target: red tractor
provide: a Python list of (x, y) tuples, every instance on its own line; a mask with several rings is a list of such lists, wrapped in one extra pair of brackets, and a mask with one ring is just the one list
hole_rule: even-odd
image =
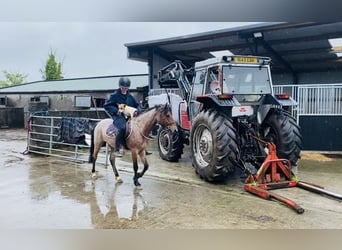
[(168, 161), (179, 161), (183, 152), (184, 144), (190, 145), (193, 166), (200, 177), (210, 182), (218, 182), (223, 181), (232, 176), (236, 167), (242, 165), (251, 172), (255, 172), (267, 156), (267, 147), (259, 141), (269, 141), (276, 145), (278, 156), (289, 160), (294, 166), (300, 157), (302, 138), (299, 127), (289, 110), (297, 103), (288, 95), (273, 95), (270, 67), (270, 58), (251, 56), (237, 56), (233, 55), (214, 58), (195, 63), (194, 67), (187, 69), (181, 61), (176, 61), (161, 69), (158, 73), (158, 79), (160, 87), (179, 91), (176, 99), (174, 95), (149, 96), (149, 103), (165, 102), (165, 98), (169, 99), (173, 107), (173, 113), (178, 124), (179, 132), (173, 133), (166, 129), (160, 129), (158, 133), (158, 145), (161, 158)]

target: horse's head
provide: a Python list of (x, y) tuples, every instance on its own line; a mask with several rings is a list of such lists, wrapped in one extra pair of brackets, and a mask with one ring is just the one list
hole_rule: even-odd
[(173, 117), (172, 112), (170, 105), (166, 104), (164, 105), (160, 105), (156, 107), (157, 109), (158, 114), (157, 117), (157, 123), (164, 127), (168, 127), (173, 131), (177, 131), (177, 126), (175, 122)]

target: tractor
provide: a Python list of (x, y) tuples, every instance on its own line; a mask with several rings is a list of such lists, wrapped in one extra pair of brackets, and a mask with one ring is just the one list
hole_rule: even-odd
[[(173, 113), (178, 126), (178, 132), (172, 132), (166, 128), (160, 128), (157, 135), (159, 154), (164, 161), (177, 162), (183, 154), (184, 145), (189, 145), (193, 166), (200, 177), (209, 182), (222, 182), (232, 177), (237, 166), (248, 169), (248, 173), (255, 173), (267, 156), (268, 152), (264, 142), (270, 142), (276, 145), (278, 157), (289, 160), (295, 166), (300, 157), (302, 138), (299, 126), (290, 111), (297, 106), (296, 101), (287, 94), (274, 95), (273, 91), (270, 66), (271, 61), (269, 57), (232, 55), (211, 58), (195, 63), (193, 67), (187, 68), (181, 61), (177, 60), (160, 69), (158, 73), (158, 82), (161, 88), (165, 88), (167, 94), (149, 96), (149, 104), (164, 102), (165, 97), (173, 107)], [(169, 89), (176, 90), (178, 94), (168, 94)]]

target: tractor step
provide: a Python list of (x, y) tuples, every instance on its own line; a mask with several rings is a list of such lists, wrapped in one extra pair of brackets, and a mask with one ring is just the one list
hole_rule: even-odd
[(245, 181), (244, 189), (249, 192), (258, 196), (265, 199), (274, 199), (279, 201), (283, 203), (293, 209), (300, 214), (304, 213), (304, 209), (293, 201), (289, 199), (270, 191), (270, 190), (284, 188), (297, 187), (313, 192), (326, 195), (342, 201), (342, 195), (331, 192), (326, 190), (322, 187), (315, 184), (299, 181), (296, 176), (292, 173), (291, 168), (291, 164), (289, 160), (285, 159), (280, 159), (277, 157), (275, 144), (271, 143), (267, 143), (268, 155), (265, 159), (262, 165), (259, 169), (256, 174), (250, 174)]

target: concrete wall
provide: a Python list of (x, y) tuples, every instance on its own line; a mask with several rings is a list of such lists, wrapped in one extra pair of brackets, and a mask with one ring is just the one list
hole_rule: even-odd
[[(26, 121), (33, 112), (49, 110), (50, 116), (60, 116), (97, 118), (102, 119), (107, 117), (103, 110), (94, 107), (76, 107), (75, 102), (75, 96), (85, 96), (108, 99), (113, 92), (113, 90), (102, 93), (86, 93), (82, 92), (74, 93), (39, 93), (17, 94), (11, 94), (1, 95), (1, 97), (7, 96), (7, 102), (6, 107), (1, 107), (0, 126), (4, 127), (15, 128), (19, 127), (20, 128), (26, 127)], [(131, 92), (138, 102), (143, 102), (148, 92), (148, 88), (143, 87), (138, 89), (132, 89)], [(48, 97), (50, 103), (36, 102), (32, 101), (31, 98), (37, 96), (41, 96)], [(11, 112), (7, 110), (16, 110), (12, 112), (18, 118), (14, 119), (14, 116), (10, 115)], [(22, 110), (18, 114), (17, 110)]]
[[(43, 96), (49, 98), (48, 110), (68, 110), (72, 111), (81, 110), (87, 110), (90, 108), (84, 107), (75, 107), (75, 96), (95, 96), (95, 98), (100, 97), (106, 99), (113, 93), (113, 91), (105, 93), (81, 93), (83, 92), (75, 93), (56, 93), (48, 94), (44, 93), (38, 94), (40, 93), (30, 94), (6, 94), (7, 98), (7, 107), (20, 107), (24, 109), (24, 112), (30, 112), (30, 105), (32, 108), (32, 103), (31, 98), (37, 96)], [(135, 91), (130, 92), (136, 97), (137, 101), (142, 101), (144, 98), (144, 94), (140, 91), (133, 90)], [(37, 110), (32, 110), (35, 111)]]
[[(69, 94), (61, 93), (47, 94), (43, 93), (41, 94), (38, 93), (34, 94), (7, 94), (7, 106), (10, 107), (23, 107), (25, 112), (29, 112), (30, 105), (31, 101), (31, 98), (35, 96), (47, 96), (49, 99), (48, 109), (51, 110), (76, 110), (81, 109), (76, 107), (75, 106), (75, 96), (91, 96), (91, 94), (87, 93), (73, 93)], [(106, 97), (110, 95), (111, 94), (105, 94)]]
[(156, 89), (160, 88), (160, 87), (157, 80), (158, 75), (158, 71), (162, 68), (171, 63), (171, 62), (163, 58), (156, 54), (153, 54), (153, 66), (152, 64), (153, 69), (153, 73), (152, 77), (153, 81), (153, 88), (157, 88)]
[[(298, 74), (298, 84), (319, 84), (338, 83), (342, 83), (342, 71), (336, 71), (332, 72), (314, 72)], [(292, 75), (290, 74), (273, 74), (272, 76), (273, 84), (277, 85), (286, 84), (294, 84)]]
[(23, 108), (0, 108), (0, 128), (24, 128), (25, 124), (24, 123), (24, 113)]

